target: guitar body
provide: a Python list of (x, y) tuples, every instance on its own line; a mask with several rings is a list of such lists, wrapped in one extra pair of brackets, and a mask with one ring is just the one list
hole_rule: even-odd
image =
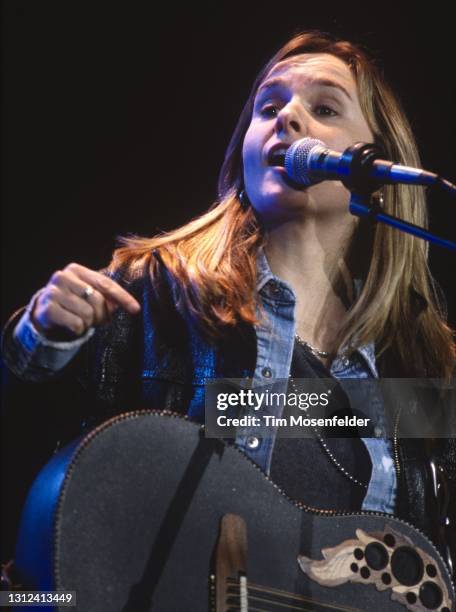
[(125, 414), (106, 423), (53, 457), (35, 481), (24, 509), (15, 562), (24, 589), (76, 591), (78, 612), (210, 611), (210, 576), (214, 571), (214, 558), (222, 517), (228, 514), (242, 518), (246, 528), (247, 583), (295, 594), (293, 600), (277, 594), (283, 607), (268, 603), (268, 591), (259, 589), (247, 608), (241, 606), (237, 594), (226, 610), (421, 610), (453, 611), (455, 598), (447, 568), (432, 543), (418, 531), (398, 519), (371, 513), (326, 516), (305, 511), (292, 502), (239, 450), (218, 440), (205, 439), (200, 426), (180, 416), (150, 411)]

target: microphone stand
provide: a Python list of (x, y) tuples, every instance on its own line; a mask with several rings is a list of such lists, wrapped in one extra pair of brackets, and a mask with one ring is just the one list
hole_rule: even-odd
[(376, 202), (372, 202), (370, 192), (361, 193), (355, 191), (351, 191), (351, 197), (349, 207), (350, 212), (356, 216), (363, 217), (367, 217), (374, 223), (380, 222), (400, 230), (400, 231), (411, 234), (452, 251), (456, 251), (456, 243), (438, 236), (421, 227), (409, 222), (403, 220), (398, 217), (385, 213), (381, 207)]
[[(352, 214), (361, 217), (367, 217), (374, 223), (380, 222), (438, 245), (452, 251), (456, 251), (456, 243), (442, 238), (421, 227), (384, 212), (376, 202), (372, 202), (372, 194), (384, 181), (375, 166), (375, 161), (382, 157), (381, 151), (375, 144), (359, 142), (348, 148), (343, 153), (339, 164), (344, 176), (340, 179), (351, 192), (351, 197), (349, 209)], [(432, 173), (423, 172), (421, 179), (423, 185), (437, 183), (451, 193), (456, 194), (454, 187), (450, 182)]]

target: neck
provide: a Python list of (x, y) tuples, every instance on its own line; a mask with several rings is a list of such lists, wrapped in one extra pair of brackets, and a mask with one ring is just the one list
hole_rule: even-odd
[(353, 222), (323, 227), (313, 220), (296, 221), (292, 220), (268, 228), (265, 251), (271, 269), (274, 274), (292, 286), (296, 296), (295, 316), (297, 333), (305, 340), (323, 350), (332, 351), (333, 345), (344, 316), (353, 301), (353, 280), (347, 262), (347, 253), (354, 227)]

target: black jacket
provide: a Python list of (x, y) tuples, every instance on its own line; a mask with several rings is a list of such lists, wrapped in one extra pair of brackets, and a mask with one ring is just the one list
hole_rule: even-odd
[[(126, 279), (120, 271), (115, 279), (131, 292), (142, 305), (142, 316), (132, 316), (121, 310), (117, 310), (110, 325), (99, 329), (62, 375), (76, 375), (82, 386), (96, 400), (85, 421), (91, 425), (124, 411), (146, 408), (156, 408), (172, 410), (201, 420), (204, 413), (204, 382), (206, 377), (242, 378), (253, 374), (256, 360), (256, 340), (254, 328), (241, 324), (216, 342), (209, 342), (190, 318), (178, 313), (164, 274), (161, 281), (165, 290), (159, 299), (147, 273), (134, 279)], [(395, 443), (395, 459), (398, 469), (397, 516), (411, 523), (429, 536), (445, 556), (442, 523), (447, 515), (454, 526), (456, 518), (456, 439), (438, 440), (431, 445), (420, 439), (398, 439)], [(3, 341), (3, 352), (6, 363), (14, 371), (16, 347), (12, 332), (21, 313), (17, 313), (6, 326)], [(440, 500), (434, 496), (433, 473), (430, 464), (431, 458), (436, 468), (440, 484)], [(442, 492), (445, 487), (453, 494), (449, 506), (442, 508)], [(456, 541), (450, 543), (452, 551), (456, 550)]]

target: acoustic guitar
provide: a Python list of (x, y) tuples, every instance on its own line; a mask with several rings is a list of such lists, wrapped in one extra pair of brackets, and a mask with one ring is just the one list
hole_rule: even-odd
[[(432, 542), (409, 524), (389, 515), (374, 512), (338, 513), (310, 508), (289, 499), (268, 477), (235, 446), (204, 436), (204, 428), (184, 417), (169, 412), (145, 411), (126, 413), (108, 421), (53, 456), (37, 478), (29, 494), (23, 513), (15, 561), (22, 589), (75, 591), (77, 612), (200, 612), (379, 611), (448, 612), (455, 608), (455, 594), (448, 569)], [(67, 610), (72, 608), (41, 608)]]

